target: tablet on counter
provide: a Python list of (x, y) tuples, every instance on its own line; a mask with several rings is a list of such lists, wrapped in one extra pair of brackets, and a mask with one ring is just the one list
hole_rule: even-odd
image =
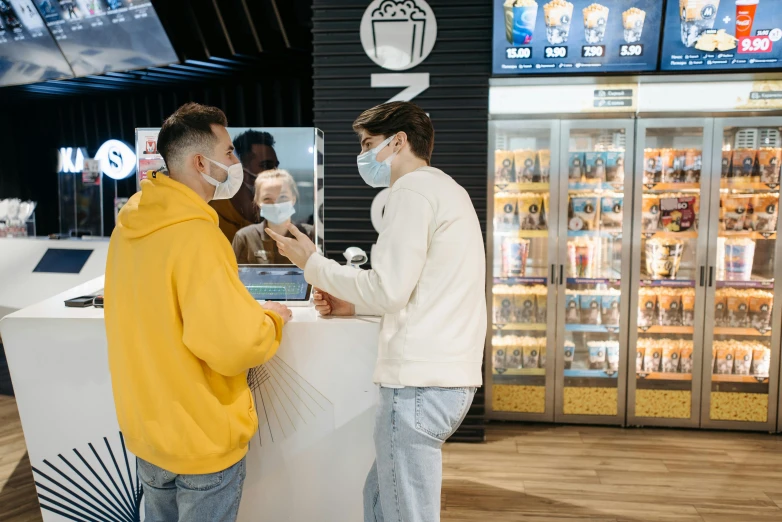
[(303, 270), (293, 265), (239, 265), (239, 278), (256, 301), (270, 301), (279, 302), (289, 306), (305, 306), (309, 304), (312, 288), (306, 281)]

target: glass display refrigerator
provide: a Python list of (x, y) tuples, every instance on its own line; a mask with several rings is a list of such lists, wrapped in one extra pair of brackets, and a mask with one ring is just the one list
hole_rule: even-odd
[(630, 229), (630, 214), (624, 212), (624, 201), (629, 199), (630, 183), (625, 184), (625, 155), (633, 142), (633, 120), (540, 120), (497, 119), (490, 122), (491, 164), (488, 232), (490, 237), (488, 283), (491, 329), (487, 337), (487, 417), (497, 419), (624, 424), (625, 414), (628, 306), (629, 300), (630, 236), (622, 231)]

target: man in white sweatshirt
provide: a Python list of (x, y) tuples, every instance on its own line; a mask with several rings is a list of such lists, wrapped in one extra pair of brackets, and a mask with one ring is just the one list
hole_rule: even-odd
[(268, 231), (278, 243), (279, 251), (304, 270), (307, 281), (317, 288), (315, 305), (322, 315), (379, 315), (383, 316), (374, 381), (381, 386), (375, 431), (376, 461), (369, 474), (364, 491), (365, 522), (439, 522), (442, 474), (441, 444), (460, 426), (473, 400), (476, 387), (482, 384), (481, 368), (487, 323), (485, 292), (485, 255), (479, 221), (467, 192), (448, 175), (430, 165), (435, 133), (430, 118), (417, 106), (408, 102), (392, 102), (368, 109), (352, 125), (360, 138), (362, 152), (357, 159), (359, 174), (372, 187), (391, 186), (381, 233), (374, 249), (371, 270), (358, 270), (335, 263), (318, 254), (312, 240), (291, 226), (292, 239)]

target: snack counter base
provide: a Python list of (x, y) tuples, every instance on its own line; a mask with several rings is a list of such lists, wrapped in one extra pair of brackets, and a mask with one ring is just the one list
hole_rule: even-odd
[[(294, 310), (294, 320), (286, 326), (283, 342), (275, 359), (251, 372), (250, 380), (260, 420), (259, 430), (251, 442), (239, 520), (243, 522), (270, 522), (310, 520), (333, 522), (362, 519), (362, 487), (374, 457), (372, 434), (377, 391), (372, 381), (380, 322), (373, 318), (319, 319), (312, 308)], [(7, 316), (0, 324), (27, 446), (41, 502), (45, 522), (72, 520), (86, 512), (140, 512), (134, 457), (127, 452), (117, 424), (110, 379), (102, 308), (65, 308), (63, 300), (102, 290), (102, 277)]]

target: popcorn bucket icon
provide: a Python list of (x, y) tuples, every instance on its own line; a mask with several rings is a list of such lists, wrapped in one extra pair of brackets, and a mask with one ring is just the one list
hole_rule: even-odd
[(372, 12), (371, 19), (372, 40), (375, 61), (384, 67), (395, 70), (399, 70), (415, 66), (426, 58), (425, 45), (425, 38), (427, 27), (427, 13), (418, 6), (414, 0), (383, 0), (379, 7)]

